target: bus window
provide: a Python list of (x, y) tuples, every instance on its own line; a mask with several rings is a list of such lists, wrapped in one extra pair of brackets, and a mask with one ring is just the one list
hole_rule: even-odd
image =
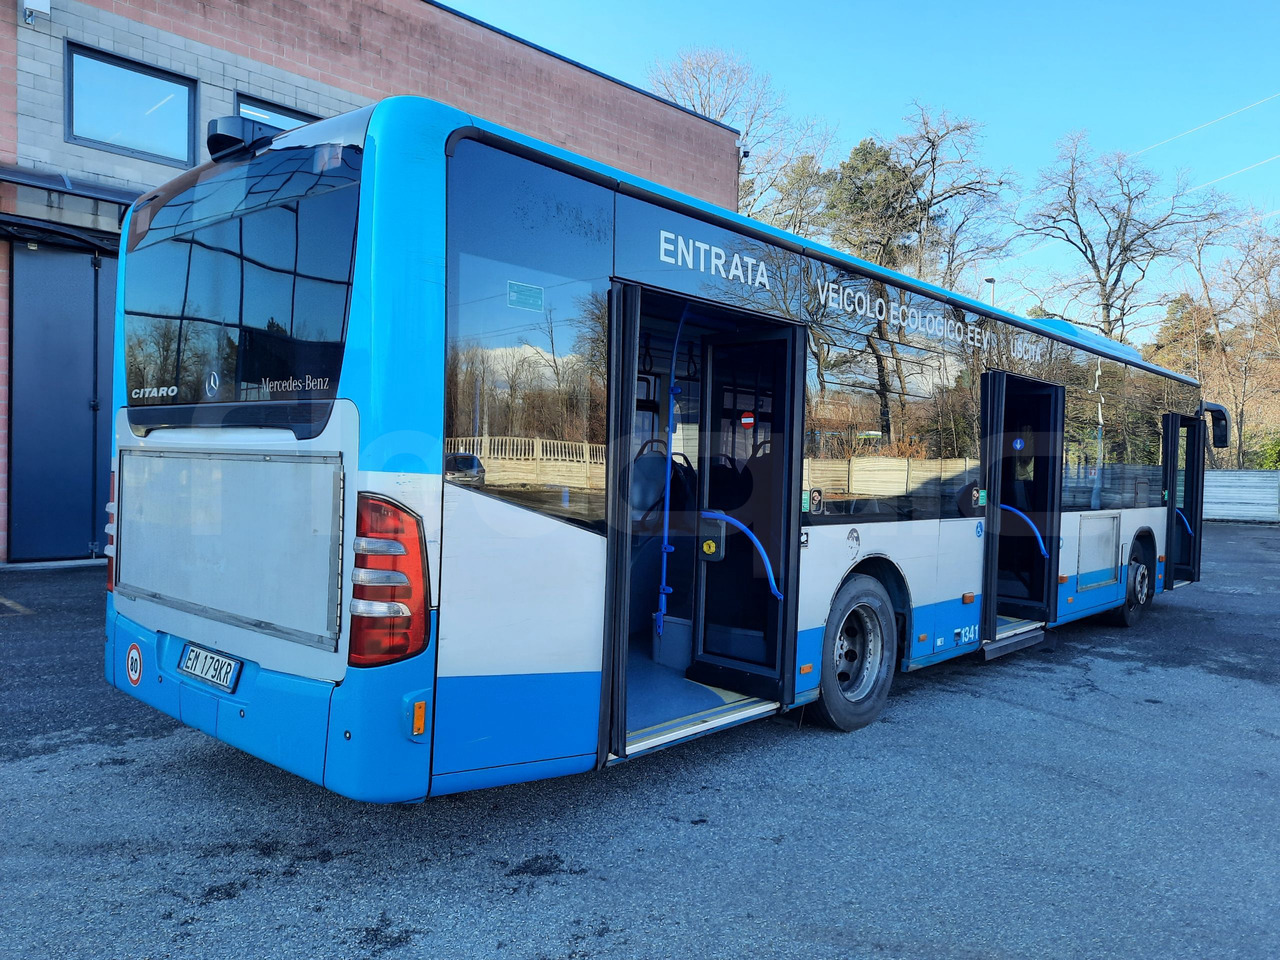
[(941, 487), (941, 463), (937, 450), (937, 433), (932, 401), (890, 393), (880, 394), (829, 382), (819, 387), (810, 380), (806, 401), (804, 468), (806, 489), (820, 491), (820, 497), (809, 499), (820, 506), (809, 515), (855, 520), (859, 522), (931, 519), (939, 518)]
[(125, 369), (130, 407), (229, 401), (329, 399), (336, 396), (352, 270), (362, 149), (325, 144), (268, 150), (246, 161), (217, 163), (192, 171), (149, 201), (142, 200), (131, 224), (124, 302)]
[(612, 268), (612, 195), (605, 189), (473, 141), (460, 142), (451, 160), (448, 175), (448, 296), (446, 367), (446, 452), (474, 453), (485, 464), (485, 492), (602, 531), (605, 515), (606, 390), (609, 274)]

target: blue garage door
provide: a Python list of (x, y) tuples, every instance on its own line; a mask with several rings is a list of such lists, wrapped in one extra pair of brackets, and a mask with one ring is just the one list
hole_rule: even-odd
[(9, 537), (9, 560), (18, 561), (81, 558), (100, 555), (103, 543), (111, 445), (110, 411), (116, 260), (87, 252), (14, 243), (11, 279), (12, 299)]

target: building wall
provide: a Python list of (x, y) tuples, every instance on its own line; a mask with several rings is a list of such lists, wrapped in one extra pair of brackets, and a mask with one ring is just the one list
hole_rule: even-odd
[[(52, 16), (16, 28), (18, 162), (130, 187), (150, 187), (172, 177), (176, 169), (65, 142), (63, 74), (67, 39), (198, 79), (198, 159), (206, 160), (202, 134), (209, 119), (231, 114), (236, 91), (324, 117), (391, 95), (413, 93), (448, 102), (466, 111), (731, 209), (737, 200), (737, 149), (735, 132), (421, 0), (349, 0), (321, 5), (289, 0), (260, 5), (218, 0), (53, 0)], [(5, 121), (0, 107), (0, 136)]]
[[(203, 136), (209, 119), (234, 114), (236, 93), (319, 116), (333, 115), (390, 95), (410, 93), (444, 101), (470, 113), (731, 209), (737, 200), (737, 135), (731, 130), (423, 0), (339, 0), (321, 4), (284, 0), (260, 4), (234, 0), (53, 0), (50, 16), (38, 15), (32, 25), (22, 23), (14, 0), (0, 0), (0, 162), (140, 192), (173, 178), (181, 168), (66, 141), (65, 66), (69, 41), (197, 80), (197, 163), (207, 159)], [(0, 562), (8, 558), (11, 244), (0, 237)], [(0, 213), (41, 216), (95, 229), (114, 224), (116, 208), (107, 203), (101, 218), (67, 218), (64, 194), (39, 191), (0, 183)]]

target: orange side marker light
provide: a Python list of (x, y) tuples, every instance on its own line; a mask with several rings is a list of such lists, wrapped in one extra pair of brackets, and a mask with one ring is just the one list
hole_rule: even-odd
[(962, 600), (963, 604), (970, 604), (974, 603), (975, 599), (975, 594), (972, 592), (967, 592), (962, 595)]
[(422, 735), (425, 731), (425, 701), (416, 701), (413, 706), (413, 735)]

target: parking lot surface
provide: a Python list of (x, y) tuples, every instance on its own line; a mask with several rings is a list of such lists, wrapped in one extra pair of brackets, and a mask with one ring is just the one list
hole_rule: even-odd
[(1143, 625), (1128, 632), (1094, 619), (1060, 630), (1055, 650), (1022, 651), (986, 665), (971, 657), (898, 678), (883, 719), (856, 734), (838, 735), (792, 716), (748, 724), (595, 774), (437, 799), (416, 806), (376, 807), (344, 800), (172, 721), (107, 686), (101, 676), (102, 568), (0, 573), (0, 811), (0, 956), (78, 958), (208, 957), (697, 958), (1279, 957), (1280, 945), (1280, 528), (1212, 524), (1205, 532), (1203, 583), (1159, 597)]

